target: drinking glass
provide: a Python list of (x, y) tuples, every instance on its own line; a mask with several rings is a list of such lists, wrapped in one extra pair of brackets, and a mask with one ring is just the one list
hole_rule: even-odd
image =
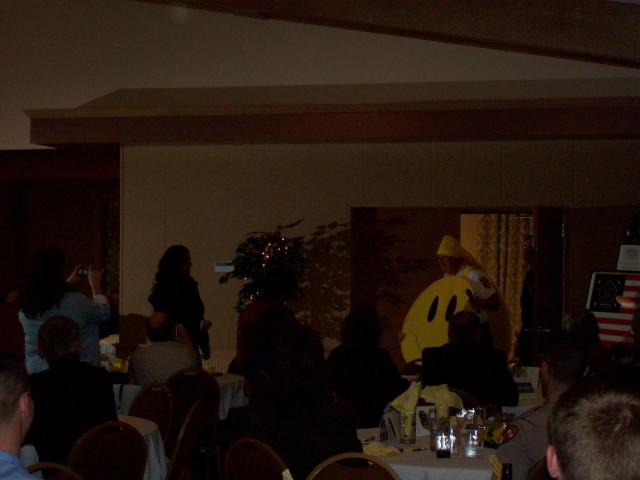
[(415, 421), (416, 415), (416, 411), (408, 411), (404, 412), (400, 412), (400, 444), (410, 444), (415, 443), (416, 439)]
[(451, 436), (448, 430), (444, 431), (441, 431), (436, 434), (436, 454), (437, 458), (449, 458), (451, 455)]
[(474, 428), (465, 431), (461, 433), (461, 443), (463, 456), (467, 458), (474, 458), (481, 457), (482, 455), (483, 444), (482, 439), (482, 429)]

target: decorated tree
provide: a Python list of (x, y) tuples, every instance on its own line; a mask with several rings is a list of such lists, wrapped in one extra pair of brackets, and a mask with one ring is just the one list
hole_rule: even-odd
[(245, 304), (261, 294), (264, 285), (264, 281), (267, 273), (277, 268), (287, 268), (294, 272), (299, 280), (303, 276), (307, 263), (305, 255), (304, 236), (285, 237), (283, 231), (297, 226), (302, 220), (301, 219), (288, 225), (276, 227), (274, 232), (253, 232), (248, 234), (243, 242), (237, 246), (233, 263), (233, 271), (227, 273), (220, 278), (220, 284), (226, 284), (232, 277), (245, 282), (238, 294), (238, 301), (235, 307), (236, 311), (240, 312)]

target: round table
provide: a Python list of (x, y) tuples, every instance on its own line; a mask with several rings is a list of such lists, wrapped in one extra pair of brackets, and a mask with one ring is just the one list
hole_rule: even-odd
[(163, 442), (161, 433), (157, 424), (149, 420), (137, 417), (125, 415), (118, 415), (118, 420), (132, 426), (138, 430), (144, 438), (147, 446), (147, 464), (145, 469), (144, 480), (163, 480), (167, 473), (167, 465)]

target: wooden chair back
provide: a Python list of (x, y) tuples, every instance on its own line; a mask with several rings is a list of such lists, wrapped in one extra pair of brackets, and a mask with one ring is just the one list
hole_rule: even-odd
[(145, 440), (138, 430), (128, 424), (121, 422), (105, 422), (94, 427), (83, 434), (72, 447), (67, 464), (84, 478), (92, 480), (120, 480), (125, 478), (129, 480), (143, 480), (147, 459), (147, 449)]
[[(206, 459), (213, 457), (215, 462), (216, 474), (220, 477), (222, 473), (221, 456), (217, 430), (218, 426), (220, 399), (220, 387), (214, 376), (201, 368), (187, 368), (173, 374), (165, 383), (171, 392), (174, 402), (174, 414), (167, 441), (165, 445), (170, 458), (177, 443), (180, 430), (186, 419), (189, 412), (197, 401), (201, 399), (201, 408), (204, 413), (200, 422), (199, 439), (200, 449), (206, 452)], [(211, 462), (207, 462), (207, 470), (212, 470)], [(206, 474), (213, 475), (212, 471)]]
[(129, 410), (129, 415), (147, 419), (156, 423), (160, 430), (164, 441), (166, 443), (173, 417), (174, 404), (171, 392), (165, 384), (155, 382), (147, 385), (137, 394), (133, 401)]
[(283, 472), (287, 470), (287, 466), (279, 454), (272, 449), (269, 445), (257, 439), (251, 438), (241, 438), (232, 444), (226, 451), (224, 461), (224, 478), (227, 480), (283, 480)]
[(41, 473), (43, 477), (49, 480), (83, 480), (82, 476), (68, 466), (54, 462), (40, 462), (26, 467), (26, 470), (30, 473)]
[(189, 412), (197, 400), (202, 400), (202, 405), (205, 411), (211, 414), (211, 419), (213, 423), (212, 428), (216, 428), (220, 402), (220, 387), (213, 375), (200, 368), (188, 368), (179, 371), (170, 376), (165, 383), (171, 393), (174, 404), (174, 408), (173, 417), (167, 443), (169, 448), (173, 448), (181, 427), (185, 420)]
[(400, 480), (399, 476), (395, 472), (388, 464), (381, 459), (372, 455), (361, 453), (352, 452), (333, 456), (321, 463), (307, 476), (307, 480)]
[(179, 480), (183, 478), (190, 478), (189, 472), (192, 472), (194, 467), (194, 459), (200, 450), (200, 434), (201, 424), (205, 421), (208, 415), (203, 406), (202, 400), (197, 400), (188, 413), (181, 427), (174, 447), (172, 451), (168, 466), (168, 471), (165, 480)]

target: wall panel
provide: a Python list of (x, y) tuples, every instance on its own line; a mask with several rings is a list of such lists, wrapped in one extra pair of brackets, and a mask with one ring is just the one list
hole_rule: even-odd
[[(123, 283), (122, 301), (125, 312), (149, 313), (147, 297), (158, 260), (165, 248), (178, 241), (191, 248), (194, 259), (193, 275), (198, 280), (208, 316), (214, 323), (211, 338), (213, 347), (232, 348), (235, 344), (235, 304), (239, 282), (219, 286), (220, 275), (213, 271), (214, 260), (232, 260), (234, 250), (248, 232), (272, 230), (278, 223), (304, 219), (290, 234), (310, 235), (319, 225), (348, 222), (350, 206), (507, 207), (537, 204), (569, 207), (637, 204), (639, 141), (562, 141), (558, 142), (471, 142), (451, 144), (345, 144), (218, 146), (125, 147), (123, 157), (122, 195)], [(323, 302), (314, 290), (312, 303)], [(618, 177), (618, 172), (627, 172), (626, 177)], [(340, 268), (330, 263), (327, 268)]]

